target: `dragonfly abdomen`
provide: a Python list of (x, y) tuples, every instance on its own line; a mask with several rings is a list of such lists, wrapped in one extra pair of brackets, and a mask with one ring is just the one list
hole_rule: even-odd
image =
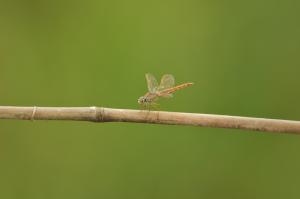
[(177, 91), (178, 90), (188, 87), (194, 84), (192, 83), (184, 83), (179, 85), (178, 85), (174, 87), (166, 89), (160, 92), (159, 96), (162, 96), (167, 94), (171, 94)]

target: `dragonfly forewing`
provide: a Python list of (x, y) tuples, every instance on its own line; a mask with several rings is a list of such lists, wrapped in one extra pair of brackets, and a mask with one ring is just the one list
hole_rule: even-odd
[(158, 87), (158, 83), (156, 79), (152, 74), (148, 73), (145, 75), (146, 79), (148, 88), (148, 90), (150, 93), (154, 93), (156, 92)]

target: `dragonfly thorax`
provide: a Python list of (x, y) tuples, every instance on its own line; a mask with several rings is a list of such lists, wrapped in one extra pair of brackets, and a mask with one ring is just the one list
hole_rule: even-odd
[(146, 95), (142, 96), (138, 99), (138, 103), (141, 104), (145, 104), (153, 102), (157, 96), (155, 95), (157, 94), (153, 94), (147, 93)]
[(143, 96), (142, 96), (138, 99), (138, 103), (141, 104), (149, 103), (151, 101), (147, 98), (149, 97)]

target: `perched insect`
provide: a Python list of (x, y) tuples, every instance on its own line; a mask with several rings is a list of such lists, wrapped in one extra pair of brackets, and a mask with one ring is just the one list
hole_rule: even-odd
[(142, 96), (138, 99), (138, 103), (144, 106), (144, 107), (148, 107), (152, 106), (156, 104), (155, 101), (160, 97), (164, 97), (168, 98), (173, 97), (173, 93), (179, 90), (187, 87), (193, 85), (193, 83), (185, 83), (175, 86), (175, 80), (173, 76), (174, 75), (167, 74), (163, 75), (161, 79), (161, 81), (159, 85), (155, 77), (151, 74), (147, 73), (145, 76), (147, 81), (148, 91), (144, 96)]

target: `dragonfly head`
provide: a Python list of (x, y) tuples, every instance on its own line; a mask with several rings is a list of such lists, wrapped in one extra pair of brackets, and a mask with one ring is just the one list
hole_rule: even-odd
[(145, 96), (141, 96), (140, 98), (139, 96), (138, 102), (139, 104), (143, 104), (147, 102), (147, 98)]

